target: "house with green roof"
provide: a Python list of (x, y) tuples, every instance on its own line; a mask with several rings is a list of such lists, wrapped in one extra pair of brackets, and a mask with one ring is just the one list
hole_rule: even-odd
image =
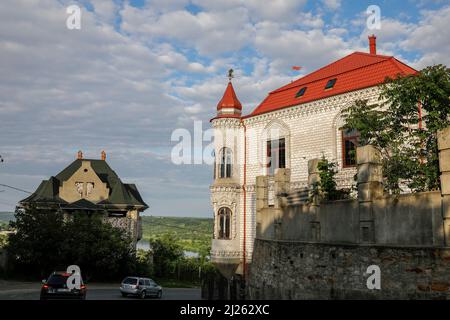
[(76, 160), (55, 176), (51, 176), (48, 180), (43, 180), (34, 193), (19, 202), (19, 206), (25, 208), (29, 206), (44, 210), (55, 209), (60, 210), (65, 214), (69, 214), (75, 211), (93, 212), (104, 214), (106, 220), (114, 225), (127, 231), (132, 237), (135, 243), (142, 237), (140, 213), (147, 209), (148, 205), (144, 202), (135, 184), (123, 183), (117, 174), (106, 162), (106, 153), (102, 150), (101, 159), (83, 159), (83, 155), (80, 150)]

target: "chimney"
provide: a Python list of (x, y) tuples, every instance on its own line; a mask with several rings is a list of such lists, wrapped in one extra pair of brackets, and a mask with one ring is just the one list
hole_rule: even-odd
[(369, 42), (370, 50), (370, 54), (375, 55), (376, 55), (376, 36), (374, 35), (370, 36), (369, 37)]
[(103, 150), (101, 153), (101, 160), (105, 161), (106, 159), (106, 152)]
[(83, 154), (81, 150), (79, 151), (78, 151), (77, 155), (77, 159), (83, 159)]

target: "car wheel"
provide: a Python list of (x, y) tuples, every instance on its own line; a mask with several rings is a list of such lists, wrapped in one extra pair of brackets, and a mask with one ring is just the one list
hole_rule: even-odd
[(159, 292), (158, 290), (157, 297), (159, 299), (161, 299), (162, 295), (162, 290), (160, 290)]
[(121, 293), (122, 297), (127, 297), (127, 294), (125, 293)]
[(140, 294), (140, 298), (143, 299), (147, 298), (146, 297), (146, 292), (144, 289)]

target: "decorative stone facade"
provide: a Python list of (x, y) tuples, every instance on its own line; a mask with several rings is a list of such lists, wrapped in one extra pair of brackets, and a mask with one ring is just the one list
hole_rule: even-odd
[[(211, 258), (213, 262), (218, 261), (222, 263), (228, 261), (236, 266), (236, 272), (242, 274), (243, 270), (242, 264), (244, 251), (244, 204), (246, 207), (245, 242), (246, 262), (251, 263), (254, 239), (256, 235), (256, 176), (267, 174), (263, 160), (266, 153), (266, 142), (273, 132), (286, 139), (286, 168), (291, 169), (291, 178), (290, 185), (293, 190), (300, 190), (306, 187), (308, 183), (307, 166), (310, 159), (324, 156), (328, 159), (338, 163), (338, 169), (337, 180), (339, 188), (348, 188), (355, 187), (354, 177), (356, 173), (356, 167), (344, 168), (342, 162), (342, 145), (341, 128), (343, 124), (341, 110), (358, 99), (366, 99), (371, 103), (376, 103), (380, 92), (378, 86), (366, 89), (348, 93), (252, 117), (240, 119), (234, 118), (215, 118), (211, 122), (215, 132), (215, 154), (219, 155), (223, 147), (230, 147), (233, 151), (233, 174), (231, 179), (220, 179), (217, 174), (211, 189), (211, 199), (215, 220), (214, 238), (212, 242)], [(232, 232), (233, 236), (231, 240), (217, 240), (217, 213), (221, 206), (229, 207), (232, 211)], [(246, 152), (246, 202), (244, 203), (244, 156)], [(216, 172), (219, 162), (217, 159), (215, 168)], [(273, 189), (268, 195), (273, 197)], [(235, 265), (240, 258), (239, 267)]]

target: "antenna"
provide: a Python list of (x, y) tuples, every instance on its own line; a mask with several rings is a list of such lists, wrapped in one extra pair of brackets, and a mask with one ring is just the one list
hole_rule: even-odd
[(231, 79), (234, 78), (234, 74), (233, 76), (234, 70), (233, 69), (229, 69), (228, 74), (229, 81), (231, 82)]

